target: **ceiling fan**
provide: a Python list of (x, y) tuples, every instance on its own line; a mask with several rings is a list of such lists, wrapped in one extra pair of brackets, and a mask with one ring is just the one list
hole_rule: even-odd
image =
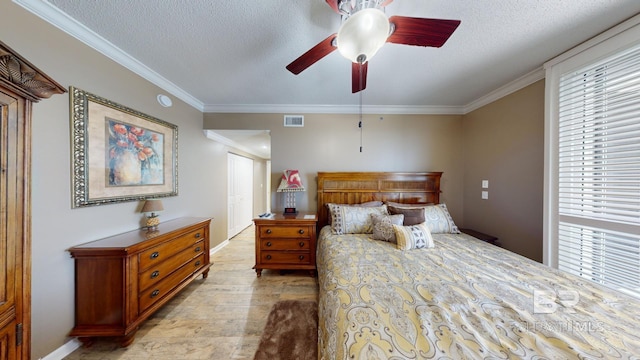
[(384, 12), (384, 7), (394, 0), (326, 0), (329, 6), (336, 12), (342, 16), (342, 24), (338, 32), (331, 35), (316, 45), (285, 67), (296, 75), (337, 49), (343, 56), (352, 61), (352, 93), (356, 93), (366, 88), (366, 80), (368, 61), (387, 42), (415, 46), (442, 47), (460, 24), (460, 20), (452, 20), (421, 18), (398, 16), (387, 17)]

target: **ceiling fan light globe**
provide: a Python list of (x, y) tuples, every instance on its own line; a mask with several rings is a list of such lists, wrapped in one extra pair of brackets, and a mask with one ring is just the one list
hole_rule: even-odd
[(373, 8), (369, 8), (361, 10), (347, 18), (342, 25), (337, 35), (337, 46), (340, 53), (346, 58), (354, 62), (361, 62), (357, 59), (362, 59), (361, 55), (364, 55), (365, 61), (369, 61), (385, 43), (389, 34), (389, 22), (387, 17), (381, 10)]

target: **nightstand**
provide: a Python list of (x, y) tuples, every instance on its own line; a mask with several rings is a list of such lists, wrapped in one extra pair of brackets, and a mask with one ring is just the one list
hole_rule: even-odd
[(274, 214), (269, 217), (254, 219), (255, 227), (255, 257), (256, 263), (254, 267), (258, 278), (260, 277), (263, 269), (297, 270), (309, 270), (311, 276), (315, 276), (316, 266), (316, 235), (317, 215), (313, 213), (299, 213), (295, 215)]
[(478, 239), (497, 246), (501, 246), (502, 245), (498, 242), (498, 238), (494, 236), (486, 234), (470, 229), (466, 229), (460, 228), (459, 230), (464, 233), (474, 237)]

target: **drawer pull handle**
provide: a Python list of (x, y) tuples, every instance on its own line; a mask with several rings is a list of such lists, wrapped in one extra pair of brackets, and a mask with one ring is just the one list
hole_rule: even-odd
[(266, 234), (271, 234), (272, 232), (272, 230), (271, 229), (267, 229), (266, 232)]
[(155, 271), (153, 271), (150, 277), (151, 277), (151, 279), (157, 278), (160, 274), (161, 273), (157, 270)]
[(195, 250), (195, 252), (200, 252), (201, 251), (201, 247), (196, 247)]
[(155, 296), (159, 295), (160, 291), (157, 289), (153, 291), (150, 296), (152, 298), (157, 297)]
[(197, 266), (195, 267), (200, 266), (201, 262), (200, 261), (196, 261), (195, 266)]
[(267, 260), (271, 260), (272, 256), (271, 255), (267, 255), (266, 258)]
[(301, 229), (297, 232), (299, 232), (300, 235), (301, 233), (301, 235), (305, 233), (304, 229)]
[(299, 258), (299, 260), (304, 260), (304, 255), (300, 255)]
[(272, 246), (272, 243), (271, 242), (267, 242), (266, 245), (268, 247)]
[(299, 244), (299, 245), (301, 248), (304, 247), (305, 243), (301, 241)]
[(159, 253), (157, 252), (153, 252), (150, 256), (151, 259), (155, 259), (159, 257)]
[(196, 233), (195, 236), (196, 240), (197, 239), (201, 237), (201, 234), (200, 233)]

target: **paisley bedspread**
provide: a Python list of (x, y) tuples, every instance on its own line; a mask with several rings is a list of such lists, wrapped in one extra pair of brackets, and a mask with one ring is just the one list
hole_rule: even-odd
[(319, 358), (327, 360), (346, 359), (640, 359), (640, 300), (595, 284), (585, 279), (558, 271), (498, 247), (480, 241), (463, 234), (433, 234), (436, 248), (399, 251), (390, 243), (370, 239), (370, 234), (333, 235), (326, 226), (320, 233), (317, 254), (319, 286)]

